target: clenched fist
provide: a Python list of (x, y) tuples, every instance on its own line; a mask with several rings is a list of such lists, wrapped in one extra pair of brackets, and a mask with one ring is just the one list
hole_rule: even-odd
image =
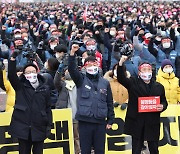
[(73, 44), (71, 48), (71, 50), (70, 55), (74, 55), (76, 51), (77, 52), (79, 49), (79, 45), (77, 44)]

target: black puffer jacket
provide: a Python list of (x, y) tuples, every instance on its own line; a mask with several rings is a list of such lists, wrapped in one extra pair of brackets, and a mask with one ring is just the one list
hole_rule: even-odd
[(180, 54), (179, 56), (177, 56), (175, 61), (176, 75), (179, 79), (180, 77)]
[(159, 140), (160, 130), (160, 114), (162, 111), (160, 112), (151, 112), (139, 113), (138, 110), (138, 97), (160, 96), (160, 103), (163, 104), (163, 111), (167, 109), (168, 104), (167, 103), (165, 95), (165, 91), (163, 85), (159, 83), (152, 80), (151, 80), (150, 84), (146, 84), (141, 78), (136, 77), (126, 78), (123, 68), (125, 66), (118, 66), (117, 71), (117, 78), (118, 80), (128, 91), (129, 96), (128, 107), (125, 120), (124, 133), (128, 135), (132, 135), (134, 137), (140, 139), (142, 134), (144, 136), (144, 140), (151, 141), (157, 141)]
[(27, 140), (31, 131), (32, 141), (43, 141), (47, 136), (50, 131), (51, 126), (52, 122), (52, 116), (51, 107), (49, 101), (50, 95), (49, 91), (49, 87), (45, 84), (45, 82), (44, 78), (40, 75), (38, 75), (39, 85), (37, 89), (33, 88), (28, 80), (27, 81), (23, 74), (20, 78), (17, 77), (16, 72), (16, 61), (13, 61), (9, 60), (8, 70), (8, 74), (9, 80), (11, 84), (16, 92), (16, 99), (13, 113), (11, 123), (9, 129), (9, 134), (10, 134), (14, 137), (15, 137)]

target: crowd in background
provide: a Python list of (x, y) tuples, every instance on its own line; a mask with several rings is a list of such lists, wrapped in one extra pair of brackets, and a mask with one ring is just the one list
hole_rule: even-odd
[(75, 124), (76, 105), (73, 101), (76, 97), (76, 87), (68, 72), (68, 59), (71, 47), (74, 43), (80, 47), (76, 53), (76, 63), (81, 72), (85, 74), (84, 63), (86, 58), (90, 56), (94, 56), (98, 62), (99, 71), (102, 77), (103, 75), (110, 83), (113, 95), (114, 107), (120, 104), (122, 109), (127, 108), (128, 96), (128, 91), (117, 80), (117, 64), (123, 54), (129, 58), (125, 61), (125, 71), (128, 78), (138, 75), (138, 66), (140, 62), (147, 61), (153, 65), (153, 78), (162, 84), (165, 88), (166, 98), (169, 104), (179, 104), (180, 100), (180, 6), (180, 2), (139, 2), (131, 1), (129, 2), (102, 2), (80, 3), (82, 2), (68, 4), (64, 3), (35, 3), (1, 4), (0, 23), (0, 87), (6, 91), (8, 98), (7, 100), (6, 111), (12, 111), (15, 100), (15, 92), (8, 80), (3, 62), (4, 59), (9, 59), (12, 55), (16, 60), (16, 71), (19, 77), (23, 72), (23, 68), (27, 63), (32, 62), (37, 66), (38, 72), (44, 76), (51, 92), (50, 95), (51, 108), (64, 108), (71, 107), (73, 112), (73, 119)]

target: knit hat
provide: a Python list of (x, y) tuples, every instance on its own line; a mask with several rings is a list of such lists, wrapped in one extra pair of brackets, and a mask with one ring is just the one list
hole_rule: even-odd
[(162, 70), (166, 65), (171, 65), (173, 68), (172, 62), (168, 59), (164, 59), (161, 64), (161, 65)]
[(23, 73), (25, 73), (26, 68), (30, 66), (34, 67), (36, 70), (37, 71), (38, 71), (38, 67), (33, 63), (27, 63), (23, 68)]

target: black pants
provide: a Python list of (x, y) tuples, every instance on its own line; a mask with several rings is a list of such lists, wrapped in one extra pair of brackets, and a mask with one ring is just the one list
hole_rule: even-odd
[(79, 134), (80, 140), (81, 154), (91, 154), (91, 149), (93, 146), (95, 153), (96, 154), (104, 154), (105, 152), (105, 142), (106, 126), (105, 124), (101, 124), (85, 122), (79, 121)]
[[(139, 139), (132, 137), (132, 154), (141, 154), (142, 147), (144, 143), (144, 139)], [(146, 141), (148, 142), (148, 146), (150, 153), (151, 154), (159, 154), (158, 147), (158, 141)]]
[(29, 139), (27, 140), (22, 139), (18, 139), (19, 145), (19, 154), (31, 154), (31, 148), (32, 150), (33, 154), (43, 154), (43, 147), (44, 141), (33, 142), (31, 138), (31, 135), (29, 135)]

